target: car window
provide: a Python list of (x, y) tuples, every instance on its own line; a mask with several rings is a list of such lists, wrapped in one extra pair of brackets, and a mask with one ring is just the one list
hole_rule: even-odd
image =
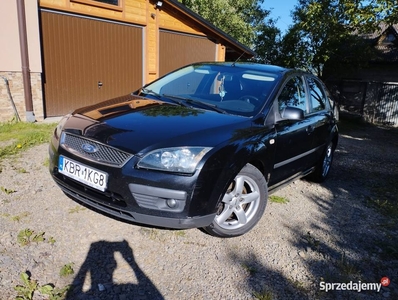
[(205, 74), (197, 72), (193, 72), (191, 73), (190, 73), (175, 79), (162, 87), (160, 91), (161, 94), (170, 94), (187, 95), (194, 94), (197, 90), (205, 75)]
[(302, 109), (305, 112), (307, 112), (306, 99), (306, 94), (302, 77), (296, 76), (289, 80), (283, 88), (278, 98), (279, 111), (281, 111), (288, 106)]
[(226, 65), (208, 64), (196, 64), (198, 65), (188, 66), (172, 72), (157, 80), (147, 85), (143, 91), (142, 95), (163, 100), (167, 100), (173, 97), (179, 97), (182, 105), (191, 105), (202, 109), (212, 107), (224, 112), (244, 116), (252, 116), (260, 111), (277, 83), (280, 75), (278, 73), (268, 72)]
[(242, 72), (230, 74), (220, 73), (215, 77), (210, 89), (210, 94), (218, 94), (222, 100), (226, 100), (239, 99), (246, 96), (251, 97), (259, 101), (263, 102), (264, 98), (270, 93), (275, 83), (276, 78), (273, 76), (252, 71), (240, 71)]
[(308, 79), (308, 83), (310, 91), (310, 100), (311, 106), (310, 111), (311, 113), (324, 110), (326, 108), (327, 98), (325, 92), (321, 83), (317, 80), (315, 78), (309, 77)]

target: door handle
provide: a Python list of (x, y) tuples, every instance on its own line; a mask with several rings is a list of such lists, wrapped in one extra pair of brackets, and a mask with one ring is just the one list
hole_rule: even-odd
[(98, 84), (98, 89), (100, 89), (103, 85), (104, 84), (100, 81), (98, 81), (97, 86)]
[(314, 132), (314, 127), (315, 126), (311, 125), (307, 127), (306, 130), (307, 134), (309, 135)]

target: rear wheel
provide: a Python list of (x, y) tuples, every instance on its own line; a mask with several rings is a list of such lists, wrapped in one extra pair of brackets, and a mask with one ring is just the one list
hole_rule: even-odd
[(318, 162), (313, 173), (309, 175), (309, 179), (316, 182), (323, 182), (327, 177), (330, 171), (333, 159), (334, 151), (334, 146), (333, 142), (329, 142), (320, 161)]
[(245, 234), (255, 226), (262, 216), (266, 207), (268, 194), (266, 181), (263, 175), (257, 168), (248, 163), (239, 173), (230, 184), (226, 193), (225, 193), (219, 206), (217, 214), (213, 222), (208, 226), (204, 228), (209, 234), (220, 237), (233, 237)]

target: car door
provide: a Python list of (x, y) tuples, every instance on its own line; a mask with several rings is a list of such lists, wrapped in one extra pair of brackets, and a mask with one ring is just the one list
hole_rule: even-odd
[(332, 126), (333, 116), (329, 100), (328, 100), (324, 85), (321, 81), (313, 76), (308, 75), (306, 78), (308, 86), (309, 96), (309, 113), (307, 117), (312, 120), (311, 121), (313, 131), (312, 136), (312, 148), (316, 150), (312, 159), (314, 165), (318, 160), (319, 160), (325, 148), (325, 144), (329, 137), (330, 131), (330, 127)]
[[(271, 175), (269, 184), (272, 186), (273, 184), (290, 178), (296, 174), (310, 167), (313, 153), (312, 145), (313, 131), (313, 119), (309, 114), (309, 95), (303, 75), (296, 75), (289, 78), (283, 86), (274, 103), (277, 117), (275, 126), (277, 134), (275, 140), (276, 148), (273, 171)], [(291, 120), (282, 118), (283, 110), (287, 107), (294, 107), (302, 110), (304, 117), (302, 120)]]

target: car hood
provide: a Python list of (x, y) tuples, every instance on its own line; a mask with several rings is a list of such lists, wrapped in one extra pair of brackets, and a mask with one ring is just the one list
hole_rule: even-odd
[(64, 125), (64, 130), (76, 134), (89, 138), (134, 154), (145, 152), (158, 148), (181, 146), (204, 146), (213, 147), (223, 142), (237, 137), (241, 129), (250, 127), (251, 119), (249, 118), (182, 106), (158, 100), (148, 99), (132, 95), (128, 95), (76, 110)]

